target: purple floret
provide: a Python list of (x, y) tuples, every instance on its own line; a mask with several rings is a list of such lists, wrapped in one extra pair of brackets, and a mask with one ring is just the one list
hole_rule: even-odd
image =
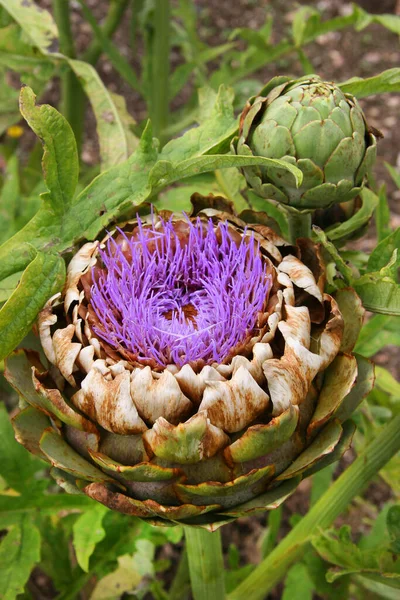
[[(248, 237), (237, 243), (230, 236), (228, 223), (219, 223), (218, 232), (210, 218), (208, 225), (198, 219), (194, 223), (186, 219), (188, 234), (184, 242), (175, 230), (172, 220), (146, 226), (138, 219), (138, 235), (130, 236), (119, 230), (120, 238), (119, 244), (110, 236), (104, 249), (99, 252), (104, 268), (91, 287), (91, 304), (102, 327), (94, 327), (95, 333), (114, 348), (122, 347), (136, 355), (139, 362), (154, 361), (161, 367), (171, 364), (179, 366), (200, 360), (208, 364), (223, 361), (236, 346), (246, 341), (255, 331), (259, 312), (264, 310), (272, 280), (266, 273), (266, 267), (253, 240)], [(124, 251), (121, 246), (122, 235)]]

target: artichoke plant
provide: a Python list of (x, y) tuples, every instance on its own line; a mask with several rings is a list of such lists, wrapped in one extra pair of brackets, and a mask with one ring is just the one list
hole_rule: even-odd
[[(336, 460), (349, 446), (354, 426), (348, 418), (360, 399), (358, 387), (363, 378), (356, 359), (350, 352), (356, 335), (346, 325), (336, 300), (324, 292), (324, 269), (318, 250), (307, 238), (292, 246), (264, 224), (244, 224), (220, 198), (213, 208), (198, 207), (191, 216), (153, 212), (120, 225), (102, 240), (84, 244), (71, 260), (63, 293), (50, 298), (38, 318), (38, 330), (46, 361), (33, 351), (19, 350), (9, 357), (5, 375), (21, 397), (20, 411), (13, 419), (16, 439), (51, 465), (51, 474), (67, 492), (85, 494), (115, 510), (160, 524), (182, 523), (212, 529), (235, 518), (278, 506), (296, 487), (301, 478)], [(345, 290), (347, 313), (359, 312), (360, 303), (353, 290)]]
[(268, 199), (272, 199), (294, 208), (312, 210), (351, 200), (358, 194), (365, 178), (376, 158), (376, 137), (368, 128), (363, 112), (354, 96), (343, 92), (333, 83), (322, 81), (318, 76), (312, 75), (293, 80), (287, 77), (275, 77), (263, 88), (259, 96), (251, 99), (244, 108), (240, 121), (239, 136), (232, 148), (239, 155), (251, 155), (284, 160), (298, 167), (303, 172), (303, 181), (300, 187), (296, 187), (292, 175), (282, 169), (271, 170), (263, 167), (245, 167), (243, 171), (249, 184), (257, 195)]

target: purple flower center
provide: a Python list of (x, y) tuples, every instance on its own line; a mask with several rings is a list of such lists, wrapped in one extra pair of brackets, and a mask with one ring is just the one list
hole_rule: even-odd
[(114, 348), (122, 347), (135, 354), (139, 362), (154, 361), (162, 368), (171, 363), (179, 366), (200, 360), (207, 364), (224, 361), (234, 348), (258, 333), (256, 329), (259, 312), (264, 309), (271, 284), (271, 279), (252, 236), (243, 236), (238, 243), (232, 237), (227, 223), (222, 223), (216, 228), (211, 220), (206, 224), (198, 218), (194, 223), (188, 219), (176, 222), (159, 220), (146, 227), (138, 218), (138, 227), (131, 236), (119, 230), (118, 242), (110, 236), (104, 249), (99, 251), (104, 267), (96, 277), (93, 270), (93, 284), (91, 290), (91, 303), (101, 327), (93, 327), (95, 333)]

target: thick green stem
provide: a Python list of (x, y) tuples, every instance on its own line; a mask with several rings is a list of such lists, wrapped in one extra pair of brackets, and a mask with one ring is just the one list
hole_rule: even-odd
[[(79, 119), (76, 112), (76, 97), (81, 93), (81, 86), (74, 72), (68, 68), (61, 74), (61, 111), (70, 124), (74, 132), (79, 148), (81, 136), (81, 127)], [(68, 0), (53, 0), (54, 17), (56, 22), (59, 34), (60, 53), (71, 58), (76, 58), (75, 50), (71, 28), (70, 15), (70, 8)]]
[(311, 230), (312, 220), (311, 213), (301, 212), (291, 209), (286, 211), (288, 220), (289, 230), (289, 241), (295, 245), (297, 238), (311, 238)]
[(190, 593), (190, 579), (187, 552), (185, 548), (182, 553), (175, 577), (169, 590), (168, 595), (169, 600), (180, 600), (187, 599)]
[(285, 575), (289, 567), (304, 555), (305, 547), (313, 536), (321, 529), (327, 529), (334, 521), (348, 506), (353, 499), (362, 492), (370, 481), (379, 471), (400, 449), (400, 414), (383, 428), (381, 432), (366, 449), (338, 479), (284, 539), (252, 573), (228, 596), (228, 600), (242, 600), (247, 597), (253, 600), (263, 600), (266, 596)]
[(169, 107), (169, 77), (170, 63), (169, 59), (170, 47), (170, 5), (169, 0), (160, 0), (155, 4), (154, 19), (154, 32), (152, 54), (150, 115), (153, 126), (154, 133), (163, 143), (164, 132), (168, 123)]
[(184, 527), (186, 542), (186, 547), (188, 558), (192, 592), (194, 600), (223, 600), (225, 596), (224, 575), (224, 570), (221, 539), (219, 531), (211, 533), (205, 530), (187, 526)]

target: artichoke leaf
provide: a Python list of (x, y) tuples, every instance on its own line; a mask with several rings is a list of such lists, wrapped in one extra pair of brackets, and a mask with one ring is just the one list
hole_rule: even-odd
[(356, 382), (358, 373), (356, 357), (345, 354), (339, 354), (327, 368), (324, 374), (324, 379), (322, 388), (320, 392), (317, 405), (307, 430), (307, 436), (311, 436), (326, 423), (337, 410), (343, 400), (350, 392)]
[(59, 468), (83, 480), (98, 482), (111, 482), (118, 486), (120, 484), (100, 471), (72, 449), (67, 443), (55, 430), (47, 429), (44, 432), (40, 440), (39, 446), (41, 450), (55, 467)]
[(339, 442), (344, 431), (338, 420), (334, 420), (327, 425), (325, 427), (312, 442), (298, 457), (286, 470), (277, 477), (277, 480), (282, 480), (289, 479), (302, 473), (318, 462), (322, 458), (331, 453)]
[(237, 462), (241, 463), (250, 460), (263, 456), (271, 452), (280, 446), (289, 439), (294, 432), (298, 423), (299, 411), (297, 406), (290, 405), (289, 408), (266, 424), (257, 424), (249, 427), (241, 437), (224, 450), (224, 454), (228, 463)]

